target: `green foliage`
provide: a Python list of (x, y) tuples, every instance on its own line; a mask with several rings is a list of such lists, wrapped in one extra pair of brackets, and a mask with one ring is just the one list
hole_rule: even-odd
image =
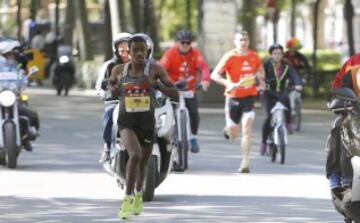
[[(323, 71), (330, 71), (337, 70), (340, 68), (341, 64), (341, 56), (338, 52), (331, 49), (318, 49), (317, 52), (317, 66), (316, 70)], [(312, 61), (312, 52), (310, 51), (303, 51), (304, 55), (308, 58), (309, 61)]]
[[(164, 41), (173, 40), (177, 31), (181, 29), (186, 29), (186, 0), (179, 1), (165, 0), (155, 0), (156, 9), (157, 11), (161, 29), (160, 30), (160, 38)], [(191, 31), (195, 33), (198, 31), (197, 22), (198, 12), (197, 5), (199, 0), (191, 0)]]

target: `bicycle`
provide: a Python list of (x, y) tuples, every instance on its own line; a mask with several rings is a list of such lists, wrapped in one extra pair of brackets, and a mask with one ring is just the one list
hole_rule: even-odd
[(270, 139), (269, 148), (271, 162), (275, 162), (276, 161), (277, 153), (280, 152), (280, 163), (283, 164), (285, 163), (285, 153), (287, 142), (288, 144), (287, 134), (285, 114), (285, 110), (287, 110), (287, 109), (282, 103), (278, 101), (271, 110), (271, 121), (272, 131), (269, 138)]
[(177, 147), (177, 155), (174, 160), (173, 167), (175, 171), (183, 172), (188, 169), (188, 154), (190, 142), (190, 121), (189, 112), (186, 106), (185, 102), (185, 98), (191, 96), (189, 91), (187, 91), (187, 81), (180, 81), (175, 84), (179, 92), (179, 102), (172, 102), (176, 107), (175, 111), (176, 129), (175, 143)]

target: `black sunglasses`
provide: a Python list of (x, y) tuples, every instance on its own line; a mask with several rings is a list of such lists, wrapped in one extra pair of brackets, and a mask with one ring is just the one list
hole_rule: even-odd
[(190, 41), (181, 41), (182, 46), (183, 45), (187, 44), (188, 45), (192, 44), (191, 43)]

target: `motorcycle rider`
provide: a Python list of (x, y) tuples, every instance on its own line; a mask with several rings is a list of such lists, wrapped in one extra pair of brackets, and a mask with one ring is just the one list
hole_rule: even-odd
[(289, 98), (288, 91), (287, 87), (289, 82), (293, 85), (296, 90), (302, 90), (302, 83), (301, 79), (294, 68), (289, 65), (283, 58), (283, 46), (279, 44), (273, 44), (269, 49), (269, 53), (272, 57), (264, 63), (265, 76), (266, 88), (262, 95), (263, 103), (265, 109), (266, 117), (263, 124), (262, 131), (262, 142), (260, 150), (260, 154), (263, 155), (265, 154), (267, 149), (267, 145), (266, 141), (271, 131), (270, 120), (271, 122), (271, 110), (275, 104), (278, 100), (285, 105), (287, 109), (285, 113), (287, 125), (291, 124), (291, 110)]
[[(20, 42), (14, 39), (4, 39), (0, 41), (0, 62), (14, 67), (14, 69), (17, 69), (19, 74), (19, 84), (18, 82), (19, 89), (23, 90), (27, 86), (28, 82), (26, 78), (26, 67), (27, 59), (25, 55), (21, 51), (21, 47)], [(35, 140), (38, 135), (38, 131), (40, 127), (40, 124), (37, 112), (32, 110), (29, 106), (23, 103), (18, 104), (19, 115), (28, 117), (30, 121), (30, 129), (26, 130), (25, 131), (24, 127), (21, 128), (22, 144), (27, 151), (32, 151), (33, 148), (30, 142), (31, 140)]]
[[(119, 64), (126, 63), (130, 61), (130, 57), (128, 53), (128, 41), (131, 36), (130, 33), (123, 32), (116, 35), (113, 40), (112, 44), (113, 54), (113, 58), (105, 62), (101, 68), (99, 74), (96, 84), (95, 88), (99, 97), (104, 101), (109, 101), (114, 99), (111, 94), (108, 83), (113, 67)], [(113, 127), (112, 115), (116, 104), (109, 103), (105, 105), (103, 117), (103, 127), (104, 125), (103, 138), (105, 143), (104, 148), (99, 161), (101, 163), (109, 161), (110, 157), (110, 152), (112, 141), (112, 125)]]
[[(340, 130), (346, 117), (346, 112), (339, 112), (337, 117), (334, 122), (326, 143), (327, 158), (326, 163), (326, 177), (328, 178), (332, 197), (332, 201), (337, 211), (343, 215), (347, 221), (349, 217), (357, 222), (360, 222), (360, 206), (359, 202), (351, 202), (351, 192), (350, 188), (352, 187), (353, 173), (351, 162), (344, 149), (341, 142)], [(337, 75), (334, 82), (338, 82), (332, 87), (346, 87), (352, 89), (358, 97), (360, 97), (359, 78), (360, 65), (353, 65), (343, 75)], [(342, 101), (335, 98), (329, 104), (329, 108), (343, 107), (345, 106)], [(352, 59), (351, 57), (344, 65), (349, 64)], [(338, 83), (341, 78), (341, 84)]]
[(181, 80), (187, 80), (188, 85), (189, 95), (185, 97), (186, 106), (189, 112), (191, 131), (190, 142), (191, 144), (190, 151), (197, 154), (200, 150), (197, 139), (197, 135), (200, 122), (198, 107), (198, 99), (196, 93), (196, 84), (198, 71), (201, 71), (201, 84), (204, 91), (207, 91), (210, 84), (210, 70), (205, 60), (200, 51), (191, 46), (193, 36), (191, 32), (186, 30), (182, 30), (176, 33), (176, 45), (166, 51), (160, 61), (161, 64), (169, 74), (169, 76), (174, 83)]
[(63, 44), (58, 46), (56, 63), (54, 64), (53, 79), (53, 84), (57, 91), (57, 95), (61, 95), (62, 90), (64, 89), (64, 95), (67, 96), (68, 94), (69, 88), (74, 84), (75, 80), (75, 66), (72, 60), (71, 56), (71, 47)]
[(352, 56), (345, 62), (337, 73), (335, 78), (332, 83), (332, 88), (334, 89), (340, 87), (342, 80), (346, 73), (350, 70), (352, 66), (359, 65), (360, 65), (360, 53), (357, 53)]
[[(130, 53), (132, 60), (125, 64), (116, 65), (113, 69), (110, 79), (110, 88), (113, 95), (118, 97), (120, 105), (118, 120), (118, 128), (125, 149), (127, 150), (129, 157), (126, 167), (126, 185), (125, 196), (118, 217), (124, 219), (128, 219), (132, 211), (136, 215), (141, 213), (143, 208), (142, 199), (142, 192), (146, 164), (148, 159), (151, 154), (155, 135), (155, 119), (154, 115), (155, 91), (156, 89), (174, 98), (178, 98), (177, 90), (169, 78), (165, 70), (157, 63), (148, 60), (148, 50), (153, 50), (148, 48), (147, 41), (143, 34), (135, 34), (130, 38), (128, 42)], [(134, 197), (132, 195), (135, 189)]]

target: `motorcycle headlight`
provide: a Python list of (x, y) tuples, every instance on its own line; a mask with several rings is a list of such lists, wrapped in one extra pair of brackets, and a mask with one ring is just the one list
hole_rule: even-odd
[(24, 102), (29, 100), (29, 96), (27, 95), (21, 95), (21, 101), (23, 101)]
[(68, 56), (64, 55), (62, 56), (60, 56), (59, 61), (61, 64), (64, 64), (69, 62), (70, 60), (70, 58)]
[(15, 103), (16, 99), (16, 95), (11, 91), (6, 90), (6, 91), (1, 92), (0, 95), (0, 104), (5, 107), (9, 107), (11, 106)]

